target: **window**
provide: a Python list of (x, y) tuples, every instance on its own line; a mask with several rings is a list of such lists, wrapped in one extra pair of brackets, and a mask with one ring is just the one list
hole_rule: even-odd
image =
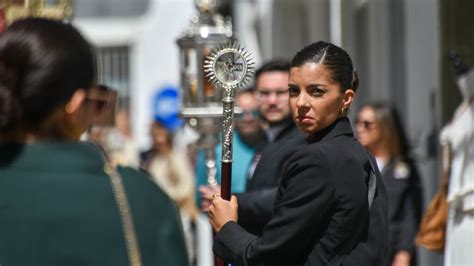
[(119, 101), (119, 105), (126, 104), (130, 96), (129, 53), (129, 46), (116, 46), (112, 47), (99, 47), (96, 52), (97, 56), (98, 78), (98, 82), (106, 85), (118, 91)]

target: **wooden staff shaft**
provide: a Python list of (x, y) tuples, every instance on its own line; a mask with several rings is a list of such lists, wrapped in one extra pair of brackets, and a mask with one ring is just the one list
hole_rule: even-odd
[[(222, 153), (221, 176), (221, 197), (225, 200), (230, 200), (231, 194), (232, 166), (232, 148), (233, 144), (234, 114), (234, 97), (233, 99), (234, 92), (233, 88), (225, 88), (224, 98), (222, 99), (223, 105), (223, 113), (224, 117), (222, 127)], [(220, 258), (215, 255), (215, 266), (223, 266), (228, 265)]]
[[(232, 162), (222, 162), (221, 173), (222, 173), (221, 178), (221, 197), (226, 200), (230, 200), (231, 194), (231, 190), (232, 170)], [(226, 266), (227, 264), (220, 258), (216, 256), (215, 257), (215, 266)]]
[(221, 171), (222, 169), (221, 184), (221, 197), (226, 200), (230, 200), (231, 194), (232, 171), (232, 162), (222, 162), (222, 166)]

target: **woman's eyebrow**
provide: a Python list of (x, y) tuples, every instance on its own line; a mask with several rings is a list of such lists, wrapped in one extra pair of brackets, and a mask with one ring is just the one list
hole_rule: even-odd
[(308, 87), (326, 87), (326, 85), (325, 84), (315, 83), (311, 83), (306, 86)]
[(310, 84), (306, 87), (309, 89), (315, 89), (320, 90), (326, 92), (327, 90), (326, 86), (322, 84)]

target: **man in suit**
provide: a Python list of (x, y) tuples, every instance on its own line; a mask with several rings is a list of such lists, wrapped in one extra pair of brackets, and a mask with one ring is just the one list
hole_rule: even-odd
[[(232, 165), (232, 179), (231, 183), (232, 189), (232, 193), (240, 193), (246, 191), (247, 175), (247, 170), (252, 161), (256, 149), (263, 140), (263, 134), (258, 107), (256, 92), (253, 87), (239, 91), (236, 95), (236, 105), (242, 109), (242, 113), (235, 115), (235, 126), (233, 144), (233, 157), (238, 159), (238, 163)], [(207, 168), (205, 164), (206, 158), (204, 150), (198, 152), (196, 168), (198, 185), (203, 185), (207, 184)], [(221, 158), (222, 154), (222, 141), (221, 138), (215, 148), (216, 158)], [(221, 176), (221, 165), (217, 163), (217, 172), (216, 176), (219, 183)]]
[[(286, 160), (295, 152), (298, 146), (305, 143), (303, 134), (299, 131), (291, 119), (288, 101), (288, 90), (289, 62), (277, 60), (266, 63), (256, 71), (255, 82), (258, 95), (259, 110), (263, 119), (266, 124), (265, 129), (266, 143), (258, 148), (249, 169), (246, 192), (236, 194), (239, 206), (239, 223), (248, 231), (254, 234), (259, 235), (271, 217), (273, 204)], [(202, 205), (205, 211), (213, 194), (219, 194), (219, 188), (200, 187), (201, 192), (204, 200)], [(233, 163), (239, 163), (238, 159)]]

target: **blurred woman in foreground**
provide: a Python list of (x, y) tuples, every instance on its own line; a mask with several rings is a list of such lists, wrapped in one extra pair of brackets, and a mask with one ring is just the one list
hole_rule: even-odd
[(144, 174), (128, 168), (119, 168), (117, 172), (107, 166), (102, 154), (93, 144), (77, 142), (80, 136), (100, 113), (105, 104), (100, 92), (95, 86), (95, 71), (93, 50), (75, 28), (62, 22), (43, 19), (29, 18), (13, 23), (0, 37), (0, 247), (0, 264), (5, 265), (142, 265), (187, 265), (187, 258), (177, 210), (168, 197)]

